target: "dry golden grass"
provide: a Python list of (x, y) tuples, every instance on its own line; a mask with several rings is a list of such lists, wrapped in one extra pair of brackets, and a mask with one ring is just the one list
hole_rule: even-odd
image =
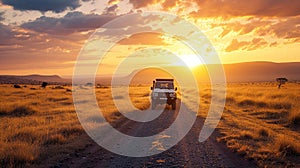
[(259, 167), (283, 167), (290, 166), (294, 167), (300, 166), (300, 161), (294, 158), (299, 157), (300, 127), (299, 119), (300, 117), (299, 107), (300, 95), (300, 85), (296, 83), (290, 83), (281, 89), (277, 89), (275, 83), (254, 83), (250, 84), (229, 84), (227, 90), (227, 100), (224, 112), (219, 126), (221, 133), (219, 140), (226, 143), (228, 147), (251, 160), (255, 160), (255, 161)]
[[(59, 148), (59, 146), (67, 146), (73, 143), (74, 138), (84, 133), (84, 132), (79, 123), (73, 106), (71, 92), (66, 91), (66, 89), (52, 89), (52, 85), (45, 89), (42, 89), (37, 86), (29, 86), (25, 88), (17, 89), (13, 88), (9, 85), (0, 85), (0, 96), (1, 100), (0, 109), (0, 167), (21, 167), (31, 165), (40, 162), (47, 157), (47, 160), (50, 165), (55, 163), (59, 157), (59, 153), (67, 149)], [(51, 157), (53, 157), (53, 162), (51, 162)], [(52, 153), (47, 153), (48, 151), (52, 151)], [(74, 145), (72, 148), (77, 149)]]
[[(86, 138), (84, 131), (79, 123), (74, 109), (71, 91), (65, 89), (71, 89), (70, 87), (51, 89), (55, 86), (50, 86), (45, 89), (40, 89), (39, 86), (30, 86), (20, 89), (13, 88), (9, 85), (0, 85), (0, 97), (1, 101), (0, 108), (0, 167), (8, 167), (41, 166), (47, 159), (47, 166), (54, 166), (61, 157), (80, 149), (84, 148), (86, 144), (90, 142), (90, 139)], [(283, 88), (278, 90), (275, 83), (246, 83), (244, 84), (228, 84), (227, 91), (226, 106), (221, 120), (218, 126), (220, 131), (219, 141), (225, 143), (231, 149), (251, 160), (255, 160), (259, 167), (274, 167), (299, 166), (299, 162), (296, 158), (300, 156), (300, 148), (298, 143), (300, 142), (300, 107), (298, 103), (300, 100), (300, 84), (287, 83)], [(99, 88), (95, 90), (98, 102), (106, 119), (111, 122), (121, 119), (122, 115), (118, 111), (111, 98), (110, 88)], [(137, 87), (130, 87), (129, 92), (132, 103), (139, 109), (143, 110), (148, 108), (150, 104), (149, 97), (149, 86), (141, 86)], [(200, 85), (200, 103), (198, 115), (205, 117), (209, 108), (211, 95), (210, 85)], [(98, 118), (90, 118), (90, 120), (95, 120)]]

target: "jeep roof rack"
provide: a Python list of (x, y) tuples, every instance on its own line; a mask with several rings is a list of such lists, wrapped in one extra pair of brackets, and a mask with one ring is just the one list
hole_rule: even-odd
[(174, 81), (174, 79), (156, 79), (156, 81)]

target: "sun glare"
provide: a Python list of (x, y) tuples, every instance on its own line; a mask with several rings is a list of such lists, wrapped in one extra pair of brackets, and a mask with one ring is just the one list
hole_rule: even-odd
[(176, 65), (183, 66), (188, 66), (190, 68), (194, 68), (200, 65), (202, 65), (202, 64), (201, 60), (196, 56), (198, 55), (182, 55), (184, 56), (180, 56), (180, 58), (182, 62), (177, 62)]

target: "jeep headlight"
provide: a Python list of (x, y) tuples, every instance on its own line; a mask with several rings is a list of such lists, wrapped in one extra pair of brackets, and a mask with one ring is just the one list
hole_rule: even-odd
[(176, 97), (176, 93), (171, 93), (169, 94), (171, 98), (175, 98)]

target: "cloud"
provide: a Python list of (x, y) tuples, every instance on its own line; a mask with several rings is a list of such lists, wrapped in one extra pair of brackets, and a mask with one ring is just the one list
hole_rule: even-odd
[(31, 39), (32, 41), (32, 38), (31, 38), (35, 33), (22, 29), (15, 27), (14, 27), (0, 23), (0, 47), (3, 46), (8, 46), (13, 45), (17, 46), (22, 44), (24, 42), (30, 42)]
[[(300, 42), (300, 0), (288, 0), (284, 1), (276, 0), (255, 0), (251, 1), (241, 0), (193, 0), (189, 1), (183, 0), (128, 0), (135, 9), (156, 5), (154, 9), (176, 11), (184, 10), (179, 14), (189, 14), (196, 19), (202, 17), (207, 27), (215, 30), (221, 34), (214, 34), (212, 38), (216, 37), (221, 43), (228, 39), (228, 45), (225, 49), (225, 52), (242, 51), (250, 51), (268, 47), (275, 47), (283, 44)], [(100, 14), (86, 14), (77, 11), (70, 12), (63, 16), (60, 14), (52, 14), (57, 17), (43, 16), (28, 22), (18, 26), (14, 24), (7, 25), (0, 23), (0, 70), (14, 70), (16, 66), (21, 70), (25, 68), (30, 69), (34, 67), (49, 69), (59, 67), (64, 67), (61, 62), (70, 62), (74, 61), (81, 47), (94, 30), (102, 26), (117, 17), (116, 12), (122, 12), (123, 3), (118, 3), (123, 0), (108, 0), (108, 6), (102, 8), (104, 13)], [(0, 4), (11, 6), (22, 14), (30, 10), (34, 10), (42, 12), (52, 11), (56, 13), (76, 9), (80, 6), (82, 2), (86, 2), (90, 5), (95, 0), (0, 0)], [(108, 27), (104, 27), (103, 34), (110, 38), (119, 37), (125, 34), (131, 34), (136, 32), (153, 31), (156, 27), (149, 26), (152, 21), (161, 23), (160, 19), (150, 16), (146, 19), (140, 20), (135, 18), (126, 20), (116, 20)], [(135, 49), (149, 45), (166, 45), (163, 39), (158, 35), (140, 33), (124, 39), (118, 43), (130, 47), (137, 45)], [(0, 21), (4, 20), (4, 13), (0, 11)], [(11, 7), (6, 6), (9, 10), (13, 11)], [(9, 13), (5, 13), (5, 18), (8, 14)]]
[(285, 39), (300, 39), (300, 16), (296, 17), (283, 19), (278, 22), (278, 20), (276, 23), (269, 25), (265, 27), (259, 27), (256, 32), (260, 35), (270, 35), (274, 36), (278, 38)]
[[(300, 41), (300, 16), (296, 17), (291, 17), (273, 19), (275, 18), (253, 18), (245, 20), (245, 19), (233, 22), (219, 23), (212, 24), (212, 28), (216, 28), (220, 27), (224, 30), (219, 34), (219, 38), (223, 38), (232, 32), (236, 36), (244, 36), (248, 38), (265, 38), (274, 39), (269, 41), (271, 43), (268, 45), (273, 47), (280, 44), (281, 42), (288, 43), (294, 43)], [(229, 51), (238, 42), (233, 40), (231, 47), (228, 48)], [(276, 44), (273, 40), (277, 40)]]
[(0, 22), (4, 20), (5, 19), (3, 15), (4, 15), (4, 12), (0, 12)]
[(156, 0), (129, 0), (129, 1), (133, 6), (135, 8), (140, 8), (145, 7), (152, 4), (158, 3), (158, 1)]
[(105, 8), (103, 13), (106, 14), (111, 14), (115, 15), (118, 8), (119, 8), (118, 5), (115, 4), (115, 5), (110, 6), (106, 8)]
[[(191, 16), (196, 17), (219, 17), (242, 16), (276, 16), (280, 17), (289, 16), (295, 16), (300, 15), (300, 0), (284, 0), (286, 1), (278, 0), (192, 0), (188, 2), (194, 3), (195, 10), (191, 13)], [(151, 5), (160, 4), (166, 10), (178, 6), (178, 8), (187, 8), (190, 4), (183, 0), (128, 0), (133, 6), (135, 8), (139, 8), (146, 7)]]
[(1, 23), (0, 24), (0, 45), (6, 45), (11, 43), (11, 40), (14, 36), (14, 34), (10, 27)]
[(129, 37), (125, 39), (122, 39), (119, 43), (119, 44), (124, 45), (167, 45), (164, 41), (160, 34), (155, 33), (151, 33), (150, 32), (146, 33), (141, 33), (132, 35)]
[(1, 0), (1, 2), (2, 4), (11, 6), (16, 10), (26, 11), (27, 10), (36, 10), (42, 12), (53, 11), (51, 12), (59, 13), (69, 9), (73, 10), (81, 6), (79, 0)]
[(119, 0), (109, 0), (108, 3), (110, 5), (118, 4), (119, 2)]
[(223, 21), (219, 21), (221, 22), (217, 23), (218, 22), (211, 24), (212, 28), (219, 27), (221, 27), (223, 30), (221, 34), (218, 36), (221, 38), (225, 37), (227, 35), (232, 32), (236, 32), (240, 35), (246, 35), (256, 31), (260, 28), (265, 27), (269, 27), (273, 22), (267, 19), (249, 18), (251, 19), (238, 19), (235, 21), (228, 21), (223, 23)]
[(22, 24), (21, 27), (32, 30), (37, 31), (35, 32), (46, 33), (56, 35), (68, 35), (77, 32), (82, 32), (92, 30), (94, 30), (100, 27), (106, 23), (112, 20), (117, 16), (113, 15), (108, 15), (88, 14), (84, 14), (81, 12), (70, 12), (61, 18), (56, 18), (43, 16), (33, 21)]
[(71, 36), (60, 36), (36, 32), (31, 30), (25, 29), (21, 27), (9, 25), (0, 24), (0, 66), (0, 70), (15, 70), (16, 68), (21, 69), (27, 69), (38, 68), (42, 69), (55, 68), (62, 65), (63, 62), (73, 61), (79, 52), (84, 42), (88, 37), (88, 35), (74, 34)]
[(198, 17), (217, 17), (240, 16), (275, 16), (279, 17), (292, 16), (296, 16), (300, 14), (300, 0), (284, 0), (286, 1), (278, 0), (250, 0), (252, 1), (246, 0), (206, 0), (200, 1), (198, 0), (193, 0), (198, 6), (198, 10), (192, 13), (193, 16)]
[[(181, 0), (129, 0), (129, 1), (133, 6), (133, 7), (137, 9), (140, 8), (146, 7), (151, 5), (160, 4), (161, 4), (161, 5), (164, 10), (168, 10), (173, 8), (176, 7), (176, 4), (181, 2), (179, 1)], [(186, 5), (186, 2), (182, 2), (181, 5)], [(114, 0), (110, 0), (112, 1)]]
[(78, 44), (78, 39), (72, 39), (77, 42), (73, 42), (66, 39), (60, 39), (52, 37), (48, 35), (41, 35), (37, 33), (23, 32), (24, 30), (15, 27), (13, 31), (10, 32), (10, 36), (6, 36), (6, 40), (1, 41), (0, 48), (0, 70), (9, 70), (22, 69), (22, 70), (35, 68), (40, 70), (45, 69), (50, 69), (57, 68), (57, 66), (63, 66), (63, 63), (66, 62), (74, 61), (81, 48), (82, 44)]
[(227, 52), (231, 52), (239, 49), (244, 47), (245, 46), (246, 46), (250, 43), (245, 41), (240, 42), (236, 39), (233, 39), (230, 44), (229, 44), (225, 50)]
[[(33, 67), (41, 70), (46, 69), (54, 69), (58, 67), (68, 66), (70, 65), (61, 65), (65, 62), (70, 62), (75, 61), (77, 55), (87, 39), (95, 29), (104, 24), (117, 17), (118, 16), (107, 14), (100, 15), (94, 14), (84, 14), (80, 12), (71, 12), (60, 18), (49, 17), (43, 16), (33, 21), (25, 23), (19, 26), (15, 25), (9, 25), (0, 24), (0, 70), (14, 70), (16, 65), (21, 70), (32, 69)], [(112, 38), (118, 35), (114, 30), (117, 30), (122, 35), (136, 32), (151, 31), (151, 27), (146, 25), (150, 22), (161, 19), (154, 16), (150, 15), (145, 20), (133, 19), (123, 20), (116, 21), (110, 27), (102, 28), (106, 35)], [(158, 35), (151, 36), (138, 34), (122, 40), (120, 45), (163, 45), (163, 39)], [(110, 30), (112, 34), (110, 36)]]
[(162, 7), (165, 9), (170, 9), (175, 7), (177, 3), (177, 1), (175, 0), (166, 0), (162, 3)]
[(226, 47), (225, 51), (228, 52), (230, 52), (238, 50), (244, 50), (248, 51), (255, 50), (261, 48), (267, 47), (268, 45), (268, 44), (264, 39), (260, 38), (254, 38), (253, 40), (249, 41), (238, 41), (237, 39), (233, 39), (230, 44)]

